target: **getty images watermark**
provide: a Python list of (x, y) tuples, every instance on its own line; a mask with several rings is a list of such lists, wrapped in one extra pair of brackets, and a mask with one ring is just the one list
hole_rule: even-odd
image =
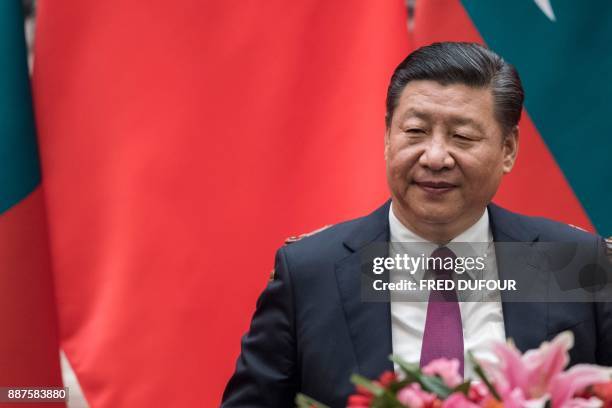
[[(484, 252), (483, 256), (427, 256), (423, 253), (416, 256), (411, 256), (406, 253), (401, 254), (397, 253), (393, 256), (374, 257), (372, 271), (376, 275), (381, 275), (386, 271), (406, 272), (413, 278), (418, 272), (423, 271), (417, 279), (400, 279), (396, 281), (386, 282), (381, 279), (376, 279), (373, 283), (373, 289), (378, 291), (383, 290), (396, 291), (450, 290), (469, 291), (484, 290), (516, 290), (516, 281), (512, 279), (501, 280), (497, 279), (465, 279), (462, 275), (466, 273), (466, 277), (484, 276), (488, 254)], [(456, 274), (461, 279), (453, 279), (452, 274)], [(431, 272), (427, 278), (425, 272)], [(447, 276), (436, 276), (443, 274)]]
[(456, 292), (459, 301), (470, 302), (504, 301), (509, 302), (608, 302), (612, 300), (612, 268), (604, 248), (593, 242), (519, 242), (449, 243), (442, 254), (435, 252), (437, 247), (429, 243), (373, 243), (362, 251), (361, 267), (361, 300), (378, 302), (383, 301), (428, 301), (430, 291)]

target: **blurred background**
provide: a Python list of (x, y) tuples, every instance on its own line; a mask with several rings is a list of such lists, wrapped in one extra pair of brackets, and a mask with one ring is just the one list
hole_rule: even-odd
[(33, 54), (33, 47), (35, 32), (36, 10), (36, 0), (22, 0), (23, 12), (24, 17), (25, 21), (25, 30), (26, 40), (28, 48), (28, 56), (30, 59), (30, 66), (31, 64), (31, 58)]
[(526, 111), (521, 122), (521, 149), (515, 170), (506, 178), (494, 201), (514, 211), (556, 219), (606, 236), (612, 235), (612, 178), (607, 165), (612, 149), (608, 96), (612, 86), (611, 3), (602, 0), (579, 4), (570, 0), (525, 0), (514, 2), (431, 0), (373, 2), (368, 0), (236, 2), (189, 0), (139, 2), (55, 0), (10, 0), (0, 6), (0, 174), (0, 307), (6, 311), (2, 319), (0, 384), (70, 386), (69, 407), (216, 406), (239, 353), (239, 337), (247, 330), (257, 296), (266, 285), (276, 251), (286, 237), (366, 214), (388, 199), (383, 161), (384, 101), (387, 83), (395, 66), (414, 48), (436, 41), (472, 41), (486, 44), (518, 67), (526, 90)]

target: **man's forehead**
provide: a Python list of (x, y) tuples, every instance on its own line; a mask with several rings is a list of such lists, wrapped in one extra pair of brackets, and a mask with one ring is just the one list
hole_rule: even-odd
[(401, 121), (411, 117), (423, 119), (430, 119), (435, 116), (444, 115), (454, 122), (461, 123), (478, 122), (482, 115), (493, 111), (493, 98), (491, 89), (487, 87), (473, 87), (463, 84), (451, 84), (445, 85), (432, 81), (414, 81), (407, 84), (400, 97), (396, 110)]
[(410, 81), (404, 88), (400, 96), (400, 103), (404, 100), (408, 101), (412, 99), (423, 98), (427, 98), (437, 102), (481, 102), (488, 104), (493, 103), (493, 95), (491, 87), (487, 86), (481, 87), (472, 86), (461, 83), (457, 83), (443, 84), (438, 82), (427, 80)]
[(424, 79), (410, 80), (404, 87), (402, 94), (409, 90), (413, 92), (417, 91), (425, 93), (430, 92), (436, 93), (442, 91), (449, 89), (454, 89), (468, 91), (477, 91), (490, 92), (492, 88), (489, 86), (484, 86), (472, 85), (461, 82), (443, 82), (435, 80)]

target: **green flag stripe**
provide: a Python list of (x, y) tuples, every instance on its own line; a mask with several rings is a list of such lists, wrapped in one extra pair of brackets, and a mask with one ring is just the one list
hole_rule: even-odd
[(462, 0), (463, 5), (486, 43), (518, 68), (526, 91), (526, 107), (540, 133), (598, 231), (603, 234), (612, 234), (612, 218), (609, 213), (612, 206), (612, 173), (609, 169), (612, 152), (612, 109), (609, 100), (612, 90), (612, 53), (609, 46), (612, 41), (612, 3), (606, 0), (582, 2), (571, 0), (556, 0), (551, 2), (556, 19), (552, 21), (539, 9), (533, 0), (515, 1), (492, 1)]
[(4, 212), (28, 195), (40, 182), (40, 172), (27, 64), (22, 10), (20, 0), (2, 0), (0, 4), (0, 213)]

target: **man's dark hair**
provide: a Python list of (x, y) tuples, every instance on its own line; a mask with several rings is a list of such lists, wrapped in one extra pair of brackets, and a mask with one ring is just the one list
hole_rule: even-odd
[(524, 97), (522, 85), (517, 70), (498, 55), (485, 47), (476, 43), (454, 42), (440, 42), (419, 48), (413, 52), (398, 65), (393, 74), (388, 88), (386, 102), (386, 126), (390, 127), (392, 117), (400, 96), (405, 87), (410, 81), (421, 80), (432, 80), (443, 85), (462, 84), (474, 87), (490, 87), (494, 98), (494, 110), (496, 118), (505, 134), (518, 124), (521, 114)]

